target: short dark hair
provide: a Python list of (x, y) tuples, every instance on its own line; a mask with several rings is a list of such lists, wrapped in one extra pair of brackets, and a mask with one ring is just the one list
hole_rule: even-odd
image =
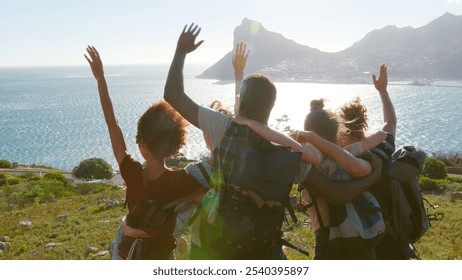
[(244, 79), (241, 87), (240, 94), (241, 97), (239, 109), (239, 114), (247, 118), (255, 120), (267, 124), (270, 114), (275, 102), (277, 91), (275, 86), (267, 76), (260, 74), (251, 74)]
[(324, 99), (319, 99), (317, 100), (312, 100), (310, 104), (310, 113), (308, 113), (305, 119), (304, 126), (305, 130), (313, 131), (323, 138), (331, 142), (336, 143), (337, 138), (338, 126), (338, 122), (335, 113), (329, 110), (324, 110)]
[(162, 160), (178, 154), (179, 150), (186, 142), (187, 130), (186, 132), (187, 121), (164, 100), (162, 100), (151, 105), (139, 119), (136, 138), (137, 143), (143, 142), (155, 158)]

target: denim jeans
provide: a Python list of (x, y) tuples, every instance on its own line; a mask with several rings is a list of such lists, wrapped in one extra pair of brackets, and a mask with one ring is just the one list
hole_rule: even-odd
[(111, 259), (114, 260), (125, 260), (119, 256), (118, 247), (118, 246), (121, 241), (123, 234), (123, 229), (121, 224), (118, 230), (116, 238), (114, 242), (113, 248), (112, 255)]

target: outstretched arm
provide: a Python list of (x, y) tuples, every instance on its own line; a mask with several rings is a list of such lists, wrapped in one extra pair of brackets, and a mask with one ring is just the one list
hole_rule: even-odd
[(164, 92), (164, 99), (187, 120), (196, 127), (199, 127), (198, 122), (198, 112), (199, 106), (184, 93), (184, 82), (183, 71), (186, 55), (199, 47), (203, 42), (203, 40), (195, 44), (195, 40), (201, 30), (197, 25), (191, 24), (189, 27), (185, 26), (178, 40), (177, 46), (167, 79)]
[(310, 131), (296, 131), (293, 136), (297, 141), (304, 143), (308, 142), (314, 145), (329, 157), (335, 161), (346, 171), (353, 177), (362, 177), (368, 175), (371, 171), (371, 166), (369, 162), (360, 158), (357, 158), (347, 151), (346, 150)]
[(383, 110), (384, 118), (384, 122), (383, 131), (384, 131), (395, 136), (397, 123), (397, 120), (394, 108), (388, 93), (387, 90), (388, 81), (387, 68), (385, 64), (382, 64), (380, 68), (380, 74), (378, 80), (375, 74), (372, 75), (374, 86), (378, 91), (381, 99)]
[(378, 131), (366, 137), (360, 141), (354, 143), (346, 146), (343, 148), (353, 154), (355, 156), (357, 156), (365, 152), (369, 151), (373, 148), (377, 146), (384, 141), (385, 141), (387, 133), (383, 131)]
[(109, 133), (114, 155), (119, 165), (123, 162), (122, 161), (127, 154), (126, 146), (122, 131), (119, 125), (115, 115), (111, 100), (109, 95), (108, 90), (107, 84), (104, 76), (103, 65), (99, 54), (95, 47), (89, 45), (86, 49), (88, 54), (88, 57), (85, 53), (84, 55), (90, 66), (93, 74), (97, 81), (99, 94), (102, 107), (106, 123), (108, 127)]
[(294, 151), (302, 152), (302, 160), (310, 163), (314, 165), (319, 165), (322, 160), (322, 155), (316, 150), (309, 146), (303, 145), (286, 135), (278, 131), (272, 129), (266, 125), (256, 121), (238, 115), (231, 119), (236, 123), (247, 126), (262, 137), (267, 140), (289, 148)]
[(335, 182), (330, 180), (314, 168), (312, 168), (302, 184), (305, 189), (316, 196), (319, 197), (328, 203), (339, 206), (355, 198), (379, 181), (381, 174), (382, 166), (380, 160), (371, 154), (372, 173), (364, 178), (349, 181)]
[(235, 95), (234, 114), (237, 115), (239, 111), (240, 99), (239, 95), (244, 76), (244, 71), (246, 63), (250, 50), (246, 51), (246, 44), (243, 42), (239, 42), (236, 47), (235, 52), (233, 55), (232, 62), (234, 71), (235, 81)]

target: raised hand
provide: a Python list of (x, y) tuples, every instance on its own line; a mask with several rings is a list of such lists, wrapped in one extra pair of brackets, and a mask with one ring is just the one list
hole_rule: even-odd
[(187, 24), (184, 28), (178, 40), (177, 47), (177, 52), (183, 53), (186, 54), (191, 52), (197, 49), (204, 41), (205, 40), (202, 40), (197, 43), (195, 43), (195, 41), (201, 30), (202, 29), (197, 27), (199, 26), (194, 24), (193, 22), (189, 27), (187, 30)]
[(246, 44), (243, 42), (239, 42), (236, 46), (235, 52), (233, 55), (232, 62), (234, 70), (236, 76), (243, 76), (244, 71), (246, 64), (247, 59), (250, 52), (248, 49), (246, 53)]
[(380, 68), (380, 71), (379, 78), (377, 79), (375, 74), (372, 75), (374, 85), (376, 89), (380, 92), (385, 91), (387, 90), (388, 80), (387, 72), (387, 68), (385, 64), (382, 64)]
[(98, 52), (94, 46), (87, 46), (86, 50), (89, 56), (89, 58), (85, 53), (84, 56), (90, 65), (93, 74), (96, 80), (100, 80), (104, 79), (104, 75), (103, 66), (100, 56)]

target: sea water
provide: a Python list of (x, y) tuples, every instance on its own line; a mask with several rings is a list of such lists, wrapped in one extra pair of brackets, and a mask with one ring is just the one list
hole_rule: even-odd
[[(84, 66), (75, 67), (21, 68), (0, 68), (0, 158), (24, 164), (39, 164), (64, 169), (71, 169), (84, 159), (92, 157), (99, 157), (104, 159), (117, 169), (99, 99), (96, 82), (89, 68)], [(438, 151), (462, 151), (462, 87), (394, 85), (390, 84), (388, 90), (395, 107), (398, 120), (397, 135), (397, 146), (408, 145), (418, 146), (427, 152)], [(105, 73), (114, 109), (125, 138), (129, 152), (142, 159), (135, 142), (137, 120), (150, 104), (161, 99), (168, 71), (168, 65), (144, 65), (142, 66), (105, 66)], [(326, 109), (335, 109), (356, 96), (360, 96), (368, 108), (369, 130), (373, 131), (383, 126), (383, 115), (379, 96), (372, 84), (325, 84), (303, 83), (276, 83), (278, 95), (269, 123), (274, 127), (278, 126), (277, 119), (286, 114), (289, 120), (278, 127), (288, 126), (292, 129), (302, 129), (305, 116), (309, 109), (310, 100), (318, 98), (326, 98)], [(207, 67), (202, 65), (185, 65), (185, 91), (196, 103), (207, 106), (214, 100), (220, 100), (232, 109), (234, 100), (234, 83), (194, 78)], [(198, 159), (207, 153), (200, 131), (190, 125), (186, 146), (181, 150), (187, 158)]]

